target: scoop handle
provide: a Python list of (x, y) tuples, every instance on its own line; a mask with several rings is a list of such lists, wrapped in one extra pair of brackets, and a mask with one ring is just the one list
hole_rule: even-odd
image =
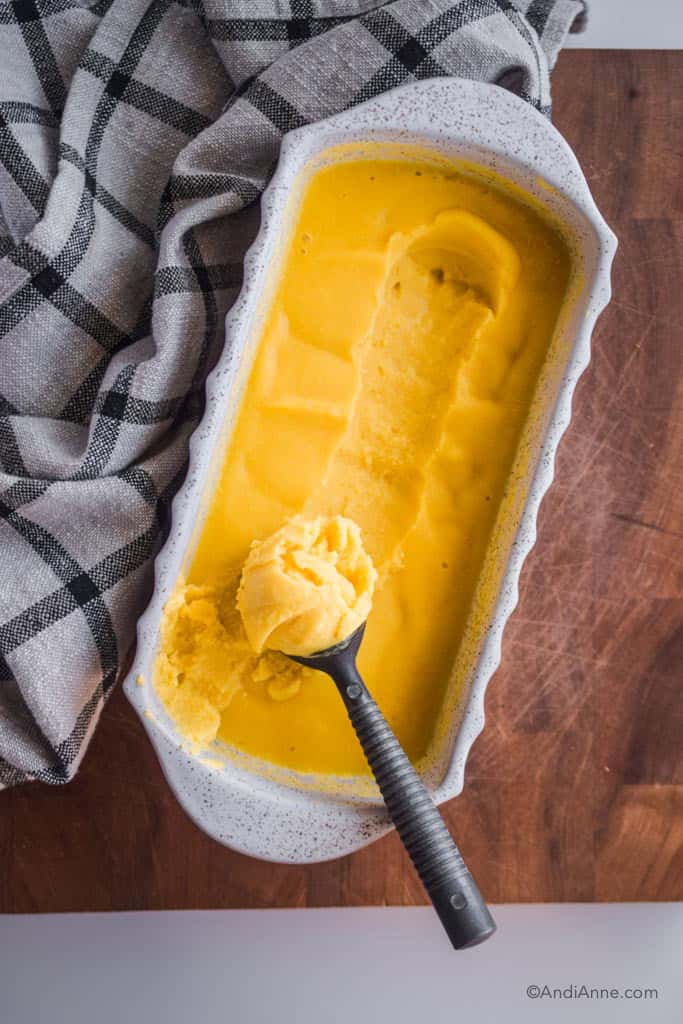
[(377, 782), (392, 820), (455, 950), (470, 947), (487, 940), (496, 931), (496, 925), (485, 902), (435, 804), (365, 685), (354, 664), (335, 666), (333, 677), (347, 709), (349, 717)]

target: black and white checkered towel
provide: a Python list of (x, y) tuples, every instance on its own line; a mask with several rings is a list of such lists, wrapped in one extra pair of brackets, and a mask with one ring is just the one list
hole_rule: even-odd
[(351, 106), (407, 81), (446, 74), (504, 83), (545, 113), (550, 111), (549, 72), (567, 31), (584, 12), (582, 0), (179, 0), (0, 0), (0, 788), (30, 779), (62, 784), (72, 777), (133, 641), (135, 620), (149, 597), (152, 559), (163, 536), (168, 504), (184, 473), (188, 438), (201, 415), (203, 382), (223, 343), (223, 318), (241, 286), (241, 257), (254, 231), (254, 206), (276, 162), (282, 133)]

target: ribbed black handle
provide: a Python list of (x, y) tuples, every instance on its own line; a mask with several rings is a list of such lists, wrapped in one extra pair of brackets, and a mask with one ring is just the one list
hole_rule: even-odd
[(495, 923), (460, 853), (431, 797), (364, 684), (355, 667), (347, 663), (342, 671), (332, 673), (345, 704), (350, 718), (381, 792), (392, 820), (455, 949), (470, 947), (486, 940), (496, 929)]

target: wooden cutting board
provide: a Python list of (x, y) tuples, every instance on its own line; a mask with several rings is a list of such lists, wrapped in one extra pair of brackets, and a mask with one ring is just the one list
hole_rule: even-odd
[[(592, 363), (577, 389), (572, 423), (560, 447), (555, 484), (541, 507), (538, 542), (523, 572), (520, 604), (505, 632), (503, 663), (487, 691), (487, 725), (468, 762), (465, 794), (447, 806), (446, 816), (489, 901), (683, 900), (683, 356), (683, 52), (569, 51), (562, 54), (554, 75), (555, 122), (575, 149), (599, 207), (621, 241), (614, 272), (614, 299), (594, 333)], [(0, 912), (65, 911), (423, 903), (422, 891), (394, 834), (344, 860), (306, 868), (269, 865), (229, 852), (202, 834), (183, 814), (167, 787), (143, 730), (119, 689), (107, 709), (77, 780), (61, 790), (33, 785), (0, 794)]]

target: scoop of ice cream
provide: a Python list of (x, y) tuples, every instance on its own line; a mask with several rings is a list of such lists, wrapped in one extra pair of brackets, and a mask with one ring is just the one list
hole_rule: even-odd
[(354, 632), (368, 616), (377, 575), (370, 558), (363, 546), (360, 529), (356, 523), (341, 516), (323, 517), (309, 520), (296, 516), (264, 541), (254, 543), (245, 562), (237, 597), (237, 603), (250, 644), (258, 654), (265, 649), (279, 650), (287, 654), (306, 656), (340, 643)]

